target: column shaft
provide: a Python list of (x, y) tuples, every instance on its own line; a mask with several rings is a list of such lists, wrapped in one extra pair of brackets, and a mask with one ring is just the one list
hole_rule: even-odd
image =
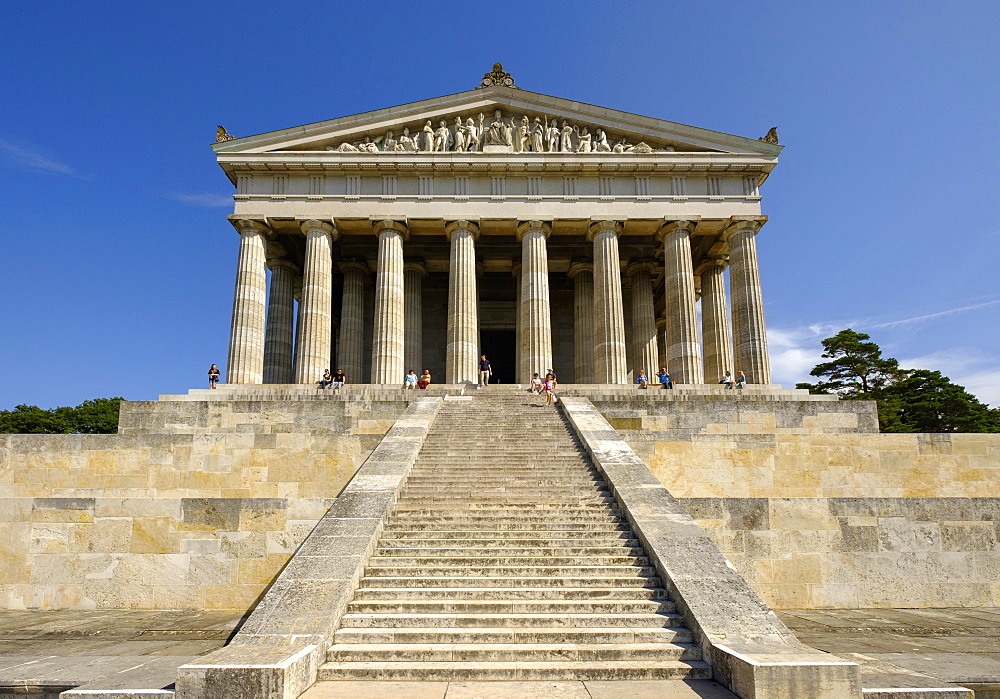
[(478, 333), (478, 299), (475, 258), (475, 243), (480, 230), (475, 223), (463, 220), (450, 223), (446, 228), (446, 233), (450, 240), (450, 259), (446, 359), (446, 382), (454, 384), (461, 383), (477, 383), (479, 338)]
[(538, 372), (541, 376), (549, 368), (554, 368), (552, 362), (551, 327), (551, 311), (548, 278), (548, 266), (546, 240), (551, 230), (549, 225), (540, 221), (529, 221), (518, 226), (518, 236), (522, 244), (522, 278), (521, 282), (522, 354), (524, 361), (520, 382), (525, 383), (529, 382), (533, 373)]
[(289, 384), (293, 382), (293, 337), (295, 306), (294, 297), (294, 285), (297, 268), (286, 259), (278, 259), (270, 262), (271, 275), (266, 324), (263, 379), (265, 384)]
[(618, 239), (622, 226), (616, 222), (600, 221), (591, 226), (589, 234), (594, 246), (594, 359), (596, 383), (623, 384), (627, 383), (626, 353)]
[(697, 323), (696, 303), (690, 239), (695, 224), (686, 221), (670, 222), (659, 231), (663, 244), (665, 273), (664, 284), (668, 340), (667, 353), (668, 369), (674, 383), (703, 384), (703, 371)]
[(666, 339), (667, 335), (666, 329), (667, 323), (665, 318), (662, 316), (656, 320), (656, 324), (658, 347), (658, 360), (657, 364), (659, 368), (667, 368), (668, 365), (666, 353), (667, 343)]
[(724, 280), (725, 261), (720, 260), (710, 260), (700, 267), (702, 315), (702, 333), (704, 352), (705, 379), (709, 384), (719, 381), (726, 370), (733, 370), (731, 338)]
[(235, 289), (227, 372), (227, 382), (234, 384), (260, 384), (263, 379), (263, 370), (265, 327), (265, 296), (266, 292), (265, 237), (268, 230), (260, 221), (239, 220), (234, 223), (241, 236)]
[(651, 272), (655, 263), (651, 261), (643, 261), (631, 264), (627, 270), (631, 280), (632, 302), (632, 323), (635, 370), (644, 369), (648, 377), (653, 376), (658, 369), (659, 356), (656, 329), (656, 323)]
[(515, 279), (515, 305), (514, 309), (515, 323), (515, 355), (514, 360), (515, 382), (521, 382), (525, 372), (527, 371), (527, 366), (522, 353), (522, 335), (521, 294), (522, 266), (520, 261), (514, 261), (512, 268), (512, 274)]
[(363, 348), (364, 304), (365, 280), (369, 273), (367, 264), (361, 261), (349, 261), (340, 263), (344, 281), (343, 287), (338, 349), (338, 368), (343, 370), (349, 383), (362, 383)]
[(404, 365), (404, 344), (405, 340), (404, 307), (403, 241), (407, 231), (404, 225), (393, 221), (380, 221), (375, 224), (375, 231), (378, 238), (378, 257), (376, 274), (375, 303), (372, 350), (372, 371), (371, 384), (401, 384), (406, 372)]
[(412, 369), (420, 374), (423, 368), (422, 347), (423, 340), (422, 335), (423, 322), (422, 315), (422, 279), (426, 274), (426, 269), (422, 262), (406, 262), (404, 266), (405, 341), (404, 346), (404, 362), (406, 370)]
[(576, 373), (574, 383), (594, 383), (594, 282), (593, 265), (589, 263), (575, 262), (570, 265), (569, 273), (574, 281), (574, 357)]
[(771, 381), (769, 360), (755, 237), (761, 221), (739, 221), (730, 225), (726, 232), (730, 248), (730, 280), (734, 339), (735, 371), (744, 371), (748, 383), (767, 384)]
[(301, 384), (315, 383), (321, 378), (324, 370), (330, 367), (330, 338), (332, 313), (331, 302), (332, 268), (332, 244), (335, 239), (336, 231), (330, 224), (315, 220), (302, 222), (301, 227), (306, 236), (305, 263), (303, 273), (302, 306), (300, 317), (302, 328), (297, 349), (295, 376), (295, 382)]

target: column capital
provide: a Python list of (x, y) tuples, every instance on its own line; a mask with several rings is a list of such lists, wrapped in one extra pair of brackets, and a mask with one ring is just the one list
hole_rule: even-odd
[(727, 241), (735, 234), (743, 232), (748, 232), (754, 236), (769, 218), (766, 216), (734, 216), (730, 218), (728, 223), (720, 236), (721, 241)]
[(404, 262), (404, 272), (417, 272), (422, 277), (427, 276), (427, 269), (423, 259), (411, 259)]
[(572, 260), (567, 273), (569, 277), (573, 278), (582, 273), (593, 273), (594, 267), (593, 262), (582, 260)]
[(315, 219), (308, 219), (300, 222), (300, 228), (305, 235), (309, 235), (311, 231), (320, 231), (330, 236), (333, 242), (339, 238), (339, 232), (331, 223)]
[(405, 222), (397, 221), (386, 219), (381, 219), (372, 221), (373, 230), (375, 235), (379, 236), (383, 233), (389, 231), (395, 232), (401, 236), (404, 242), (408, 241), (409, 237), (409, 233), (408, 228)]
[(521, 222), (517, 228), (517, 241), (520, 242), (523, 240), (524, 236), (531, 232), (541, 232), (545, 238), (548, 238), (551, 232), (551, 225), (543, 221), (532, 220)]
[(678, 230), (683, 230), (689, 235), (693, 234), (697, 225), (697, 221), (685, 220), (677, 221), (666, 221), (656, 234), (656, 240), (661, 241), (669, 234)]
[(474, 241), (478, 241), (480, 233), (479, 225), (475, 222), (467, 220), (455, 220), (446, 224), (445, 235), (450, 242), (455, 232), (460, 231), (465, 231), (472, 235)]
[(362, 258), (347, 258), (340, 261), (338, 265), (342, 273), (345, 273), (352, 270), (361, 272), (362, 274), (366, 275), (370, 274), (371, 270), (367, 262)]
[(710, 269), (717, 267), (725, 270), (729, 265), (728, 260), (723, 258), (710, 258), (703, 261), (698, 267), (694, 269), (694, 275), (699, 278), (702, 274)]
[(286, 269), (290, 271), (294, 274), (300, 274), (300, 268), (287, 258), (282, 257), (280, 258), (271, 258), (266, 261), (267, 268), (273, 271), (278, 268)]
[(631, 260), (628, 264), (625, 271), (626, 276), (630, 278), (635, 274), (641, 271), (651, 272), (658, 268), (656, 260), (645, 258)]
[(240, 235), (257, 234), (261, 234), (270, 237), (273, 233), (264, 221), (254, 219), (242, 218), (235, 218), (229, 217), (230, 222), (235, 228)]
[(616, 238), (623, 232), (623, 226), (619, 221), (603, 220), (594, 220), (590, 226), (586, 238), (588, 242), (592, 242), (596, 236), (602, 233), (609, 232), (614, 234)]

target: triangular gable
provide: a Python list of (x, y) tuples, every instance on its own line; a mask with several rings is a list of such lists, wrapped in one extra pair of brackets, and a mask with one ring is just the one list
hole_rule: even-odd
[[(467, 139), (477, 138), (483, 151), (520, 153), (523, 143), (527, 144), (524, 154), (536, 152), (539, 140), (536, 130), (543, 128), (540, 157), (549, 155), (552, 122), (558, 122), (559, 138), (565, 135), (573, 152), (611, 153), (704, 152), (755, 155), (774, 158), (783, 148), (774, 143), (731, 135), (503, 86), (492, 86), (479, 89), (273, 132), (240, 138), (229, 137), (212, 146), (218, 155), (282, 152), (337, 151), (365, 155), (391, 151), (427, 152), (433, 136), (426, 127), (429, 120), (431, 133), (438, 132), (438, 139), (449, 142), (449, 151), (462, 146)], [(490, 128), (498, 110), (501, 126)], [(455, 120), (461, 120), (461, 130)]]

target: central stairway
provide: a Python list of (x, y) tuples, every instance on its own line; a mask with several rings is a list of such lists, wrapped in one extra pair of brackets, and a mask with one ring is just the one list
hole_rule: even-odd
[(508, 387), (492, 387), (444, 401), (332, 644), (318, 680), (598, 680), (707, 679), (712, 675), (621, 511), (558, 408), (544, 407), (543, 400)]

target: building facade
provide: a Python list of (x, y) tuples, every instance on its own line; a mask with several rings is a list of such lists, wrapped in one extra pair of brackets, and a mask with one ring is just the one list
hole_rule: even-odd
[(326, 369), (343, 369), (351, 383), (400, 384), (406, 371), (429, 369), (437, 382), (475, 382), (479, 354), (487, 354), (500, 383), (523, 383), (553, 367), (563, 383), (626, 384), (640, 368), (650, 375), (665, 366), (677, 383), (717, 383), (724, 370), (745, 372), (749, 383), (771, 383), (755, 237), (764, 223), (759, 190), (782, 151), (772, 130), (764, 139), (748, 139), (520, 90), (498, 64), (476, 90), (245, 138), (233, 138), (220, 127), (214, 151), (237, 192), (231, 221), (240, 237), (227, 381), (236, 384), (314, 383)]

